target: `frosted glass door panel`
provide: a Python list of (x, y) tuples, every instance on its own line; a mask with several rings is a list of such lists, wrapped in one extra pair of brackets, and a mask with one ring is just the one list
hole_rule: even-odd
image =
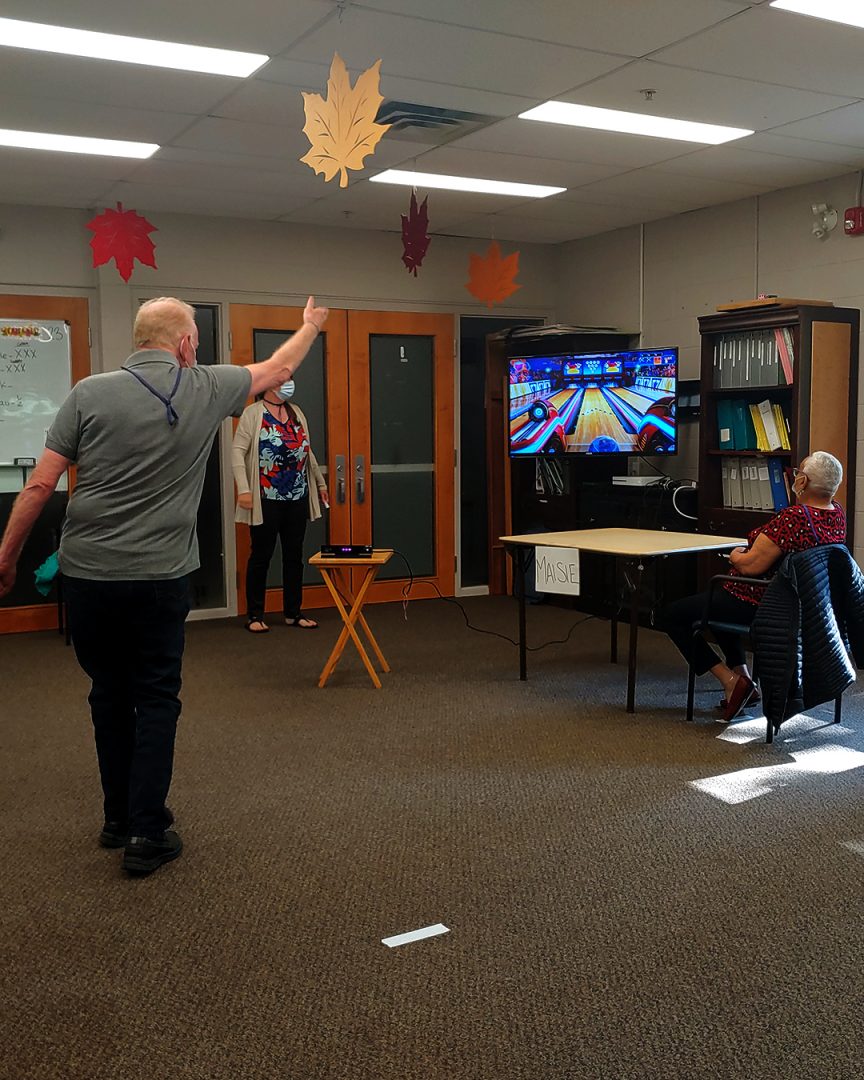
[[(436, 571), (435, 552), (435, 437), (434, 338), (427, 336), (372, 334), (369, 341), (370, 381), (371, 461), (367, 463), (369, 492), (372, 502), (373, 546), (392, 548), (403, 554), (415, 576), (434, 576)], [(409, 575), (404, 560), (396, 555), (379, 574), (380, 578), (402, 578)]]

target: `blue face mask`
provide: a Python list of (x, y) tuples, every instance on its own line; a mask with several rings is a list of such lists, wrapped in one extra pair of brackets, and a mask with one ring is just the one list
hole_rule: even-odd
[(293, 380), (283, 383), (276, 391), (276, 395), (283, 401), (287, 401), (294, 396), (295, 389), (295, 385)]

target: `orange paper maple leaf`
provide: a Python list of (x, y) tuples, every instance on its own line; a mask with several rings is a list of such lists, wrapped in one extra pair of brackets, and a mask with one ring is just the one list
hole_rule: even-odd
[(347, 170), (362, 170), (365, 158), (374, 151), (377, 144), (390, 125), (376, 123), (375, 118), (383, 99), (379, 91), (380, 60), (360, 75), (352, 89), (348, 70), (337, 52), (332, 61), (325, 99), (317, 94), (303, 92), (306, 121), (303, 129), (312, 147), (300, 160), (310, 166), (316, 174), (323, 173), (327, 182), (339, 174), (341, 188), (348, 185)]
[(502, 258), (498, 241), (492, 241), (485, 255), (469, 254), (469, 280), (466, 287), (471, 294), (491, 307), (507, 298), (523, 286), (514, 282), (519, 270), (519, 251)]

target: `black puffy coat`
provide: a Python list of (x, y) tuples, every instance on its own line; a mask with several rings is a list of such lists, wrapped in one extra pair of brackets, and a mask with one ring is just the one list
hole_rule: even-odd
[(777, 732), (784, 719), (837, 697), (856, 680), (855, 668), (864, 667), (864, 577), (845, 545), (824, 545), (786, 556), (759, 604), (751, 631), (765, 715)]

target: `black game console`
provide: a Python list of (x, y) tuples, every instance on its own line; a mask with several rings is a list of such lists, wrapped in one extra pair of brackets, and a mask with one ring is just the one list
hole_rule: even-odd
[(352, 558), (370, 558), (373, 554), (373, 547), (366, 545), (334, 545), (330, 544), (321, 546), (321, 556), (327, 558), (341, 558), (345, 559)]

